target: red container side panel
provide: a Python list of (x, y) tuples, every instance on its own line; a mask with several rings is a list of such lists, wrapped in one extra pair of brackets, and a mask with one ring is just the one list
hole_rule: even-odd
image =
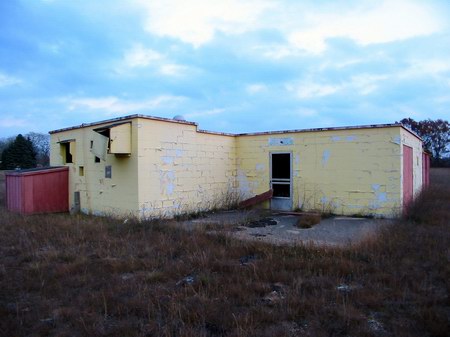
[(6, 194), (7, 206), (8, 210), (15, 212), (23, 212), (23, 208), (22, 197), (23, 196), (22, 189), (22, 181), (21, 177), (17, 176), (10, 175), (6, 175)]
[(25, 186), (32, 188), (32, 198), (33, 202), (28, 209), (31, 213), (54, 212), (64, 212), (68, 211), (68, 170), (57, 172), (50, 172), (40, 175), (31, 176), (34, 178)]
[[(22, 171), (7, 173), (7, 202), (9, 210), (19, 212), (26, 214), (42, 213), (65, 212), (69, 211), (68, 198), (68, 167), (61, 168), (51, 168), (39, 170)], [(11, 186), (10, 187), (10, 182), (14, 182)], [(15, 185), (14, 183), (20, 185), (20, 187)]]
[(403, 204), (404, 210), (409, 204), (413, 198), (413, 150), (410, 146), (403, 145)]
[(430, 182), (430, 155), (424, 152), (423, 151), (422, 158), (422, 178), (423, 188), (427, 188), (429, 186)]

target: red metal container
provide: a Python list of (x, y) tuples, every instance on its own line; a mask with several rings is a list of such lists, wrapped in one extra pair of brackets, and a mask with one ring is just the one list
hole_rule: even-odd
[(66, 212), (69, 210), (68, 201), (68, 167), (54, 167), (50, 168), (34, 169), (6, 172), (6, 197), (8, 210), (24, 214)]

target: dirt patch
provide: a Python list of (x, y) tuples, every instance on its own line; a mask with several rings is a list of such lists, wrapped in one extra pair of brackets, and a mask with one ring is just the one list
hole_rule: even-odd
[(256, 226), (250, 227), (244, 226), (240, 226), (241, 231), (234, 231), (229, 234), (236, 238), (246, 240), (255, 240), (280, 245), (287, 245), (310, 244), (321, 246), (341, 247), (353, 244), (357, 244), (369, 238), (373, 238), (377, 236), (380, 229), (392, 223), (390, 220), (359, 218), (343, 217), (335, 217), (324, 219), (312, 226), (307, 228), (299, 228), (298, 223), (300, 219), (298, 216), (288, 215), (277, 215), (270, 218), (277, 222), (275, 225), (267, 226)]

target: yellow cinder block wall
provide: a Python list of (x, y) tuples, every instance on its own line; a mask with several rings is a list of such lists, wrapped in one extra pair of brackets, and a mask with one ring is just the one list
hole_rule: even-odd
[(221, 206), (222, 202), (233, 193), (236, 168), (236, 159), (235, 138), (230, 136), (197, 132), (196, 125), (191, 125), (143, 119), (139, 119), (138, 140), (138, 149), (139, 165), (138, 170), (139, 184), (138, 188), (140, 215), (144, 217), (151, 216), (170, 216), (182, 213), (199, 211)]
[[(78, 128), (51, 134), (51, 148), (50, 165), (55, 166), (64, 165), (69, 166), (69, 206), (74, 208), (74, 192), (80, 192), (80, 208), (82, 212), (100, 215), (120, 215), (138, 214), (139, 210), (138, 203), (138, 178), (137, 133), (132, 131), (137, 129), (136, 120), (131, 120), (131, 138), (132, 150), (130, 156), (106, 155), (106, 161), (95, 162), (95, 155), (90, 151), (91, 143), (96, 135), (94, 129), (103, 125)], [(73, 158), (74, 163), (65, 163), (60, 150), (60, 141), (74, 140), (76, 154)], [(111, 166), (111, 178), (105, 178), (105, 166)], [(80, 171), (85, 174), (80, 176)]]
[(293, 166), (293, 209), (316, 210), (341, 214), (359, 214), (392, 215), (400, 209), (401, 177), (401, 146), (400, 127), (389, 127), (390, 128), (355, 129), (275, 134), (246, 135), (237, 138), (237, 177), (240, 189), (247, 196), (262, 193), (270, 188), (270, 152), (292, 152)]
[[(174, 122), (138, 116), (126, 119), (130, 124), (118, 131), (131, 129), (130, 142), (124, 149), (131, 145), (131, 155), (108, 154), (105, 161), (96, 162), (90, 146), (96, 135), (95, 128), (111, 125), (111, 121), (103, 123), (58, 131), (51, 133), (51, 165), (66, 165), (70, 167), (69, 183), (70, 205), (74, 207), (74, 192), (80, 192), (80, 209), (86, 213), (119, 215), (123, 216), (132, 215), (141, 217), (168, 216), (218, 207), (237, 194), (242, 198), (247, 198), (267, 191), (270, 187), (270, 155), (275, 152), (286, 152), (292, 154), (293, 209), (314, 210), (350, 215), (358, 214), (367, 215), (392, 216), (401, 211), (402, 197), (403, 144), (413, 147), (414, 165), (414, 191), (419, 193), (422, 183), (422, 144), (419, 139), (401, 127), (354, 128), (300, 132), (290, 132), (231, 135), (199, 131), (194, 123)], [(69, 141), (75, 150), (73, 163), (64, 163), (60, 142)], [(112, 178), (105, 177), (105, 166), (111, 166)]]

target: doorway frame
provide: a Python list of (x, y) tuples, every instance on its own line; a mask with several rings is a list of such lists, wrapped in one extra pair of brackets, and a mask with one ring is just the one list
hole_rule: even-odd
[[(285, 209), (281, 209), (274, 205), (273, 199), (282, 201), (282, 200), (286, 201), (289, 200), (289, 205), (288, 210), (292, 210), (293, 204), (293, 155), (292, 151), (270, 151), (269, 154), (269, 170), (270, 168), (269, 177), (269, 186), (273, 191), (273, 176), (272, 178), (273, 170), (273, 155), (282, 154), (289, 154), (290, 162), (290, 173), (289, 171), (290, 176), (289, 180), (290, 190), (290, 196), (289, 198), (285, 197), (277, 197), (273, 196), (270, 203), (270, 209), (273, 210), (283, 210)], [(277, 181), (277, 179), (274, 180)]]

